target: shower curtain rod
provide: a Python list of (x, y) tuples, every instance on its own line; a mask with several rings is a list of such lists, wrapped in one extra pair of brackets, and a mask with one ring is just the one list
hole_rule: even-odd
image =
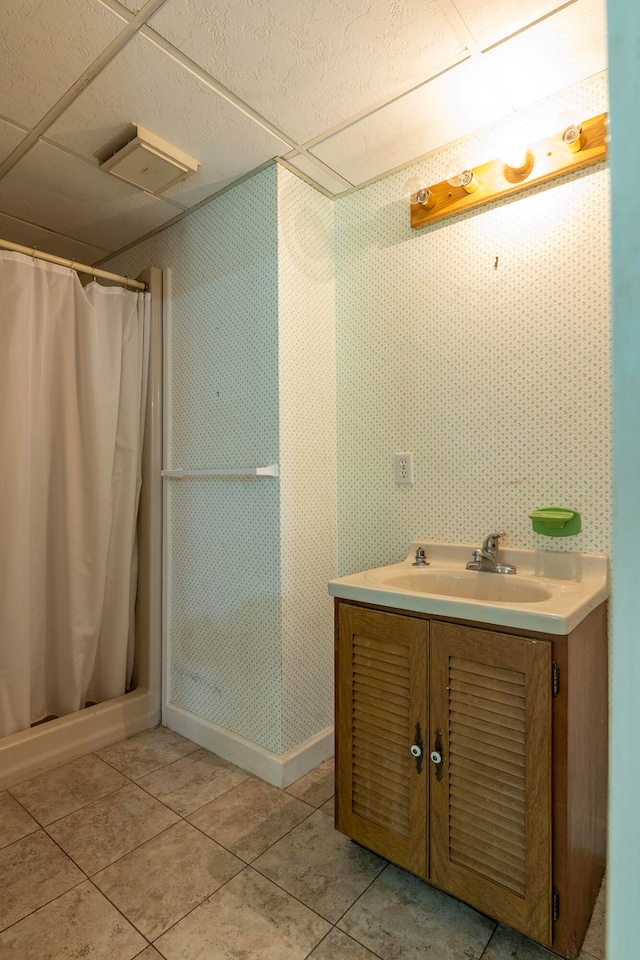
[(60, 265), (69, 267), (77, 271), (90, 274), (95, 278), (99, 277), (111, 280), (132, 288), (140, 290), (147, 290), (146, 284), (131, 278), (121, 276), (87, 265), (40, 251), (35, 248), (30, 248), (8, 241), (0, 239), (0, 248), (9, 250)]

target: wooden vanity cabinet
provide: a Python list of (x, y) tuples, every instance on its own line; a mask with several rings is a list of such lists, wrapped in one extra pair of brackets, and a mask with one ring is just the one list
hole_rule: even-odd
[(597, 609), (567, 637), (521, 633), (506, 628), (453, 621), (336, 600), (336, 828), (373, 851), (568, 958), (577, 958), (601, 882), (605, 858), (607, 711), (606, 604)]
[[(336, 776), (338, 804), (337, 828), (355, 840), (401, 866), (421, 876), (427, 876), (427, 837), (428, 750), (423, 742), (427, 736), (427, 691), (426, 686), (428, 621), (343, 604), (340, 608), (340, 638), (337, 661)], [(409, 749), (413, 743), (422, 744), (420, 758), (413, 758)]]

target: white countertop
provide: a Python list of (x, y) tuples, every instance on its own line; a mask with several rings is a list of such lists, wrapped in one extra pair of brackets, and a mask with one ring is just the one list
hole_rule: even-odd
[[(594, 609), (609, 596), (609, 565), (607, 556), (560, 551), (499, 549), (500, 562), (516, 565), (516, 574), (501, 574), (465, 570), (477, 545), (436, 543), (418, 540), (412, 542), (407, 558), (400, 563), (365, 571), (329, 581), (329, 593), (334, 597), (445, 617), (468, 620), (557, 635), (567, 635)], [(430, 566), (418, 567), (412, 565), (418, 547), (425, 549)]]

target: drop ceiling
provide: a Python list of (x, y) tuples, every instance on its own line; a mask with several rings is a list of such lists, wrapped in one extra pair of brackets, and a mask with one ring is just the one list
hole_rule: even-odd
[[(89, 0), (3, 0), (0, 47), (0, 237), (91, 264), (163, 226), (276, 157), (331, 197), (341, 194), (606, 68), (605, 0), (369, 0)], [(139, 124), (199, 161), (199, 172), (158, 195), (150, 195), (100, 170), (96, 152), (130, 123)]]

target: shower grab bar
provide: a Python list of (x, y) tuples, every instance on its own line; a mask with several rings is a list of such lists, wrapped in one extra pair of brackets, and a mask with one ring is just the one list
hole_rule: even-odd
[(209, 469), (202, 469), (190, 470), (181, 468), (162, 470), (160, 476), (171, 479), (205, 478), (228, 477), (278, 477), (279, 473), (278, 466), (274, 464), (261, 467), (244, 467)]

